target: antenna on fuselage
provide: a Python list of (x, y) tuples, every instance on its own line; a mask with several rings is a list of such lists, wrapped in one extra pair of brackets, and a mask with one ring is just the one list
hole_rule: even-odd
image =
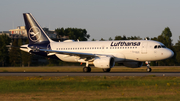
[(146, 36), (145, 40), (149, 40), (148, 36), (147, 38)]

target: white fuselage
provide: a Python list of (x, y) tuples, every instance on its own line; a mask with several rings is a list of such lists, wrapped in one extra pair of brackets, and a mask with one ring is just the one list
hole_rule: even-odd
[[(117, 41), (90, 41), (72, 42), (51, 42), (50, 45), (52, 50), (63, 51), (74, 52), (85, 53), (89, 53), (101, 55), (112, 56), (115, 58), (115, 62), (132, 61), (155, 61), (169, 58), (173, 56), (174, 54), (170, 49), (163, 47), (162, 46), (165, 46), (161, 43), (156, 41), (148, 40), (121, 40)], [(62, 60), (68, 62), (86, 62), (80, 57), (76, 55), (72, 55), (56, 54), (57, 57)], [(161, 46), (162, 47), (157, 48), (159, 46)], [(155, 46), (157, 46), (157, 47), (156, 49)]]

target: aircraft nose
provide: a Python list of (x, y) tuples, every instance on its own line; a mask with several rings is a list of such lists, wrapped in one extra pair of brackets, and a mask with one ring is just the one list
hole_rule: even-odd
[(170, 58), (174, 56), (174, 52), (172, 50), (168, 49), (168, 51), (166, 53), (167, 58)]

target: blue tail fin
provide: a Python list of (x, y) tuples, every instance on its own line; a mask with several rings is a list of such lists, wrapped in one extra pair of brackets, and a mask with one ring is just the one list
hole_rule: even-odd
[(37, 22), (32, 15), (33, 14), (27, 13), (23, 13), (23, 15), (25, 23), (26, 28), (29, 41), (29, 44), (34, 44), (50, 42), (52, 41), (47, 35), (41, 27)]

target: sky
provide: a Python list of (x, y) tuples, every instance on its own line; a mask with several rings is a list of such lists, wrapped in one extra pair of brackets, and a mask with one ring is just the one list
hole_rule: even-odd
[(19, 26), (25, 26), (22, 13), (31, 13), (42, 27), (47, 27), (51, 30), (55, 30), (57, 28), (79, 28), (86, 29), (90, 37), (89, 41), (93, 39), (99, 40), (103, 38), (107, 40), (111, 37), (113, 40), (117, 36), (121, 36), (126, 35), (127, 37), (134, 36), (140, 36), (141, 38), (150, 37), (150, 38), (159, 36), (166, 27), (169, 27), (172, 33), (173, 44), (179, 40), (180, 32), (180, 0), (0, 0), (0, 31), (8, 31), (9, 29), (13, 29)]

